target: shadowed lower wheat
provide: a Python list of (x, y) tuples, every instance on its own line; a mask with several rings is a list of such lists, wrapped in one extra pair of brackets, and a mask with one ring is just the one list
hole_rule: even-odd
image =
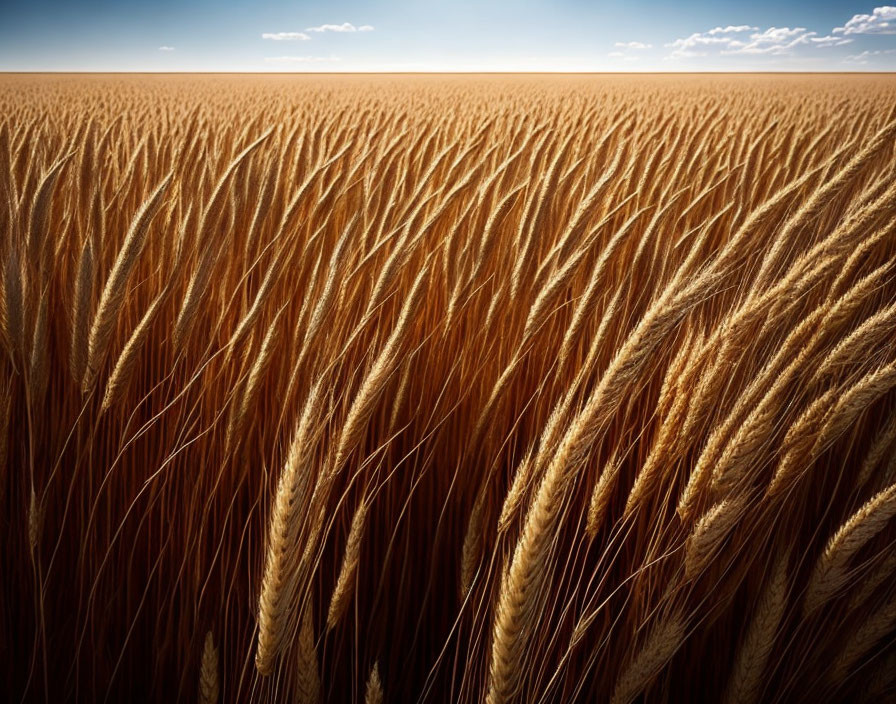
[(892, 665), (896, 652), (896, 83), (891, 76), (441, 77), (7, 76), (0, 79), (0, 522), (7, 538), (0, 566), (0, 689), (9, 701), (470, 702), (879, 702), (896, 697)]

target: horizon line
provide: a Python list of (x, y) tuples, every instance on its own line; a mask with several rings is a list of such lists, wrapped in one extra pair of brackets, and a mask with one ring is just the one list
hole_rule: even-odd
[(785, 70), (742, 71), (719, 70), (668, 71), (591, 71), (587, 70), (575, 71), (546, 70), (540, 71), (472, 71), (462, 70), (380, 71), (371, 70), (349, 71), (224, 71), (209, 70), (201, 71), (155, 71), (149, 70), (117, 71), (49, 70), (0, 70), (0, 75), (477, 75), (789, 75), (877, 75), (888, 74), (896, 76), (896, 70), (853, 70), (827, 71), (807, 70), (803, 71)]

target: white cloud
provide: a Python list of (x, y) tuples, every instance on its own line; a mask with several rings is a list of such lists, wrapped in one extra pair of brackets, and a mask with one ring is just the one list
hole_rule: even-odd
[(338, 32), (343, 33), (350, 32), (364, 32), (373, 31), (374, 27), (370, 25), (366, 25), (356, 26), (348, 22), (341, 24), (325, 24), (315, 27), (309, 27), (305, 31), (318, 33), (327, 32)]
[(642, 50), (652, 48), (652, 44), (644, 43), (637, 41), (631, 41), (629, 42), (617, 42), (613, 45), (617, 47), (636, 50)]
[(833, 30), (834, 34), (852, 35), (857, 34), (896, 34), (896, 7), (890, 6), (881, 6), (873, 9), (872, 14), (856, 14), (842, 27), (838, 27)]
[(278, 57), (266, 57), (264, 62), (275, 64), (315, 63), (337, 62), (341, 60), (339, 57), (304, 56), (280, 56)]
[(747, 25), (718, 27), (705, 32), (694, 33), (688, 37), (677, 39), (665, 45), (673, 49), (669, 58), (682, 58), (700, 56), (705, 56), (710, 49), (717, 48), (721, 49), (729, 46), (739, 36), (745, 32), (757, 29)]
[(810, 38), (817, 34), (802, 27), (793, 28), (783, 27), (779, 28), (771, 27), (762, 32), (755, 32), (749, 35), (749, 41), (733, 40), (722, 50), (722, 54), (772, 54), (776, 55), (789, 54), (797, 46), (809, 43)]
[(725, 27), (716, 27), (706, 32), (707, 35), (712, 36), (722, 35), (735, 33), (739, 33), (747, 31), (758, 31), (758, 27), (747, 25), (742, 25), (734, 26), (730, 25)]
[(706, 32), (696, 33), (667, 44), (673, 50), (667, 58), (685, 58), (703, 56), (716, 52), (720, 55), (793, 55), (800, 46), (820, 48), (839, 46), (850, 43), (851, 39), (832, 35), (818, 36), (817, 32), (809, 31), (804, 27), (771, 27), (761, 31), (754, 27), (746, 25), (718, 27)]
[(886, 55), (896, 55), (896, 49), (888, 49), (884, 50), (875, 50), (871, 51), (867, 50), (855, 55), (850, 55), (844, 58), (843, 63), (868, 64), (876, 59), (874, 57)]
[(840, 46), (851, 43), (853, 39), (836, 36), (829, 35), (828, 36), (818, 37), (810, 37), (809, 41), (819, 48), (823, 48), (831, 46)]
[(278, 32), (276, 33), (264, 33), (261, 35), (263, 39), (277, 41), (306, 41), (311, 39), (311, 37), (303, 32)]
[(175, 48), (171, 46), (163, 45), (158, 48), (158, 51), (167, 52), (171, 52), (175, 50)]

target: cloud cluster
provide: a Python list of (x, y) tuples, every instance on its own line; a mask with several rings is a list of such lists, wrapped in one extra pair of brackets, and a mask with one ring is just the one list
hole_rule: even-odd
[(732, 41), (721, 53), (766, 54), (788, 54), (801, 45), (814, 46), (822, 48), (850, 43), (853, 40), (829, 35), (819, 37), (816, 32), (807, 31), (806, 28), (778, 28), (772, 27), (762, 32), (750, 34), (749, 41), (744, 42), (739, 40)]
[(321, 33), (326, 32), (336, 32), (343, 33), (364, 32), (373, 31), (374, 27), (370, 25), (366, 25), (356, 26), (350, 23), (346, 22), (342, 24), (325, 24), (315, 27), (310, 27), (305, 30), (309, 32)]
[[(347, 22), (342, 24), (325, 24), (315, 27), (310, 27), (303, 31), (271, 32), (262, 33), (262, 39), (273, 41), (308, 41), (312, 39), (310, 33), (321, 33), (330, 32), (345, 33), (366, 32), (373, 31), (374, 27), (370, 25), (364, 25), (356, 26)], [(320, 61), (331, 60), (319, 57), (297, 56), (284, 56), (267, 58), (266, 61), (277, 63)]]
[[(643, 50), (647, 49), (652, 48), (653, 45), (637, 41), (632, 41), (628, 42), (616, 42), (613, 46), (626, 49), (639, 50)], [(619, 51), (614, 53), (620, 53)]]
[(739, 42), (738, 38), (746, 32), (759, 30), (758, 28), (747, 25), (737, 25), (739, 26), (716, 27), (705, 32), (694, 33), (687, 37), (678, 39), (664, 45), (671, 48), (670, 58), (687, 58), (707, 55), (711, 49), (723, 49), (730, 46), (734, 42)]
[(881, 6), (873, 9), (871, 14), (856, 14), (842, 27), (838, 27), (833, 30), (834, 34), (852, 35), (871, 34), (896, 34), (896, 7), (890, 6)]
[(738, 25), (736, 26), (731, 25), (724, 27), (715, 27), (704, 34), (711, 36), (715, 36), (733, 34), (749, 31), (758, 31), (758, 27), (747, 25)]
[(303, 32), (277, 32), (275, 33), (264, 33), (261, 35), (263, 39), (277, 41), (306, 41), (312, 39), (309, 35)]
[(819, 37), (818, 36), (810, 37), (809, 42), (814, 45), (823, 48), (833, 46), (839, 46), (851, 43), (852, 40), (833, 35), (828, 35)]
[(171, 46), (163, 45), (158, 48), (158, 51), (165, 52), (171, 52), (175, 50), (175, 48)]
[[(777, 56), (794, 54), (802, 47), (826, 48), (842, 46), (851, 43), (855, 37), (849, 35), (896, 34), (896, 7), (890, 6), (875, 7), (870, 14), (855, 14), (844, 26), (834, 28), (828, 35), (820, 35), (803, 27), (771, 27), (761, 31), (757, 27), (746, 25), (734, 25), (716, 27), (704, 32), (698, 32), (665, 44), (672, 50), (666, 58), (673, 59), (706, 56), (710, 54), (721, 55), (770, 55)], [(847, 57), (846, 61), (857, 63), (867, 63), (870, 57), (890, 52), (890, 50), (877, 51), (867, 51)]]
[(819, 48), (844, 45), (850, 43), (851, 39), (831, 35), (819, 36), (817, 32), (809, 31), (803, 27), (771, 27), (762, 31), (755, 27), (744, 25), (739, 26), (717, 27), (706, 32), (698, 33), (671, 42), (665, 45), (673, 49), (668, 58), (684, 58), (708, 55), (712, 51), (724, 55), (740, 54), (755, 55), (782, 55), (791, 54), (799, 46), (813, 46)]

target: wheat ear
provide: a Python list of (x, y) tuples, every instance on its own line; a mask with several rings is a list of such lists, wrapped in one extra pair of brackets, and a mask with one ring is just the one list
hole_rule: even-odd
[(170, 173), (159, 185), (144, 203), (135, 215), (103, 290), (97, 310), (92, 323), (88, 340), (88, 353), (85, 374), (81, 387), (85, 392), (92, 386), (105, 356), (126, 291), (128, 280), (144, 247), (150, 224), (160, 207), (171, 178)]
[(274, 660), (283, 647), (283, 640), (288, 624), (299, 577), (297, 573), (301, 519), (299, 513), (311, 471), (310, 461), (312, 457), (314, 439), (319, 430), (316, 426), (321, 408), (322, 378), (311, 389), (289, 448), (286, 462), (278, 483), (271, 515), (263, 580), (259, 600), (258, 644), (255, 662), (260, 673), (268, 674), (272, 671)]
[(147, 339), (154, 319), (160, 308), (164, 298), (164, 292), (155, 298), (132, 333), (118, 358), (107, 383), (102, 405), (103, 410), (107, 410), (120, 399), (127, 388), (136, 366), (139, 354)]
[(425, 267), (419, 273), (404, 304), (395, 327), (367, 375), (360, 389), (354, 399), (340, 434), (331, 471), (335, 474), (340, 470), (349, 453), (361, 442), (367, 423), (375, 410), (376, 404), (385, 390), (388, 379), (401, 360), (400, 350), (422, 299), (424, 283), (429, 267)]
[(757, 604), (751, 621), (738, 650), (733, 670), (729, 677), (724, 700), (725, 704), (752, 704), (758, 700), (762, 690), (762, 678), (786, 609), (789, 584), (787, 572), (788, 566), (788, 555), (786, 552), (776, 560)]
[(83, 379), (87, 364), (89, 327), (90, 321), (94, 272), (94, 255), (92, 237), (86, 237), (82, 246), (79, 258), (73, 299), (74, 309), (73, 313), (71, 346), (69, 363), (73, 380), (80, 386)]
[(378, 667), (378, 663), (374, 663), (369, 675), (367, 682), (365, 696), (365, 704), (382, 704), (384, 695)]
[(684, 639), (686, 627), (686, 621), (679, 612), (656, 624), (640, 650), (622, 672), (616, 684), (611, 700), (611, 704), (628, 704), (648, 686), (679, 648)]
[(317, 704), (320, 700), (320, 683), (318, 667), (318, 659), (315, 642), (315, 638), (311, 606), (309, 602), (304, 609), (299, 633), (298, 644), (297, 699), (300, 704)]
[(199, 704), (216, 704), (219, 696), (218, 652), (213, 640), (212, 632), (210, 631), (206, 634), (201, 662), (199, 689)]
[(830, 539), (816, 564), (810, 577), (804, 604), (806, 613), (812, 613), (829, 600), (849, 582), (849, 576), (846, 570), (847, 562), (866, 544), (883, 529), (896, 513), (896, 483), (875, 495), (845, 522)]
[(362, 499), (355, 512), (347, 540), (343, 559), (338, 578), (330, 602), (327, 619), (328, 630), (332, 630), (340, 621), (348, 606), (354, 591), (357, 570), (360, 558), (360, 549), (366, 525), (368, 506), (366, 499)]

